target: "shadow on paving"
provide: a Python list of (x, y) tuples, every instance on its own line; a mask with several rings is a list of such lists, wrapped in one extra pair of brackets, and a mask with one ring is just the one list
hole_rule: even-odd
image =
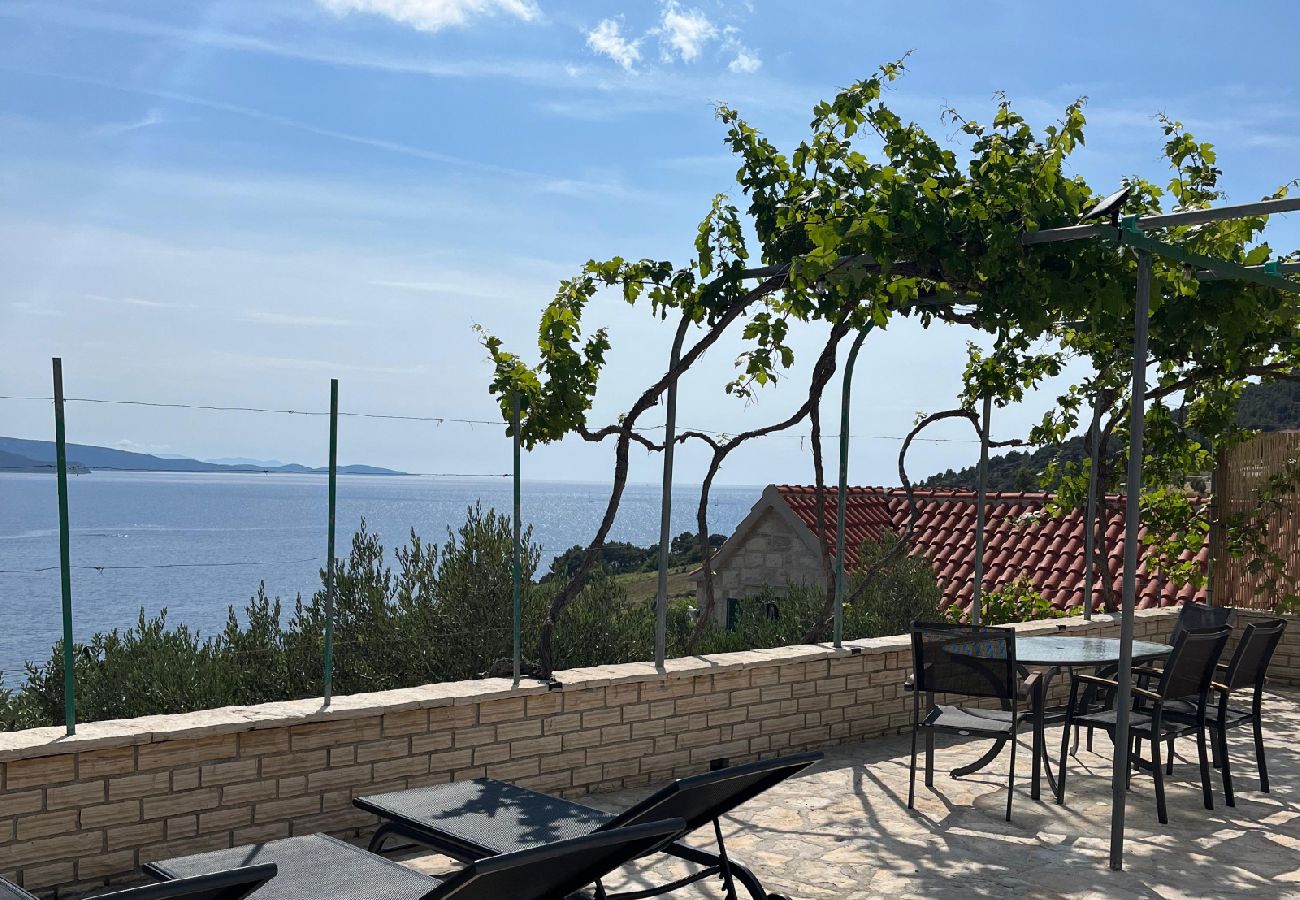
[[(1066, 803), (1058, 806), (1044, 782), (1043, 801), (1029, 798), (1030, 745), (1024, 736), (1017, 760), (1018, 778), (1011, 823), (1003, 821), (1007, 753), (975, 776), (954, 780), (947, 771), (980, 756), (988, 742), (968, 739), (937, 740), (935, 787), (927, 790), (918, 771), (916, 810), (907, 810), (909, 737), (889, 737), (833, 749), (819, 765), (765, 793), (723, 821), (730, 855), (755, 870), (767, 888), (804, 900), (933, 897), (956, 894), (962, 897), (1300, 897), (1300, 751), (1300, 693), (1274, 692), (1266, 696), (1266, 735), (1271, 794), (1260, 793), (1249, 730), (1232, 733), (1229, 744), (1237, 806), (1226, 808), (1218, 772), (1213, 772), (1214, 810), (1203, 809), (1194, 740), (1179, 740), (1174, 775), (1167, 779), (1168, 826), (1157, 823), (1151, 775), (1136, 772), (1128, 797), (1125, 870), (1113, 873), (1108, 867), (1111, 796), (1111, 742), (1098, 732), (1092, 753), (1082, 749), (1070, 762)], [(693, 869), (687, 864), (659, 855), (607, 882), (609, 890), (633, 890), (672, 880)], [(587, 798), (590, 804), (615, 812), (654, 790), (647, 788)], [(714, 879), (671, 895), (682, 898), (723, 898), (719, 884)], [(433, 873), (455, 867), (442, 857), (424, 856), (407, 861), (411, 866)], [(1055, 768), (1061, 734), (1058, 728), (1047, 731)], [(712, 845), (703, 830), (692, 841)]]

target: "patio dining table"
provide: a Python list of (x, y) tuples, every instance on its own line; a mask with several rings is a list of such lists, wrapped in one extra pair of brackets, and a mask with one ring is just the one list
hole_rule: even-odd
[[(1121, 643), (1118, 639), (1082, 636), (1050, 635), (1046, 636), (1016, 637), (1016, 663), (1023, 676), (1031, 668), (1039, 669), (1041, 673), (1034, 704), (1045, 704), (1051, 680), (1064, 669), (1087, 668), (1091, 669), (1119, 665)], [(1054, 792), (1056, 784), (1044, 735), (1035, 734), (1035, 752), (1032, 770), (1031, 797), (1038, 800), (1040, 795), (1041, 772), (1045, 772), (1049, 784)], [(1166, 644), (1135, 640), (1132, 644), (1132, 663), (1147, 662), (1164, 658), (1174, 649)], [(957, 778), (983, 770), (998, 757), (1007, 743), (1006, 738), (997, 738), (986, 752), (972, 763), (953, 770), (951, 774)], [(1065, 712), (1064, 708), (1041, 710), (1042, 720), (1063, 721)]]

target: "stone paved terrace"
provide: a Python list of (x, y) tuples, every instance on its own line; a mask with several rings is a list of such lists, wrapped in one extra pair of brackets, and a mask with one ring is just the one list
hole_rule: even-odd
[[(1016, 762), (1020, 780), (1010, 825), (1003, 820), (1006, 754), (984, 772), (959, 781), (947, 775), (947, 769), (977, 757), (987, 742), (937, 737), (935, 790), (925, 790), (919, 772), (917, 810), (906, 809), (909, 739), (904, 736), (874, 739), (830, 751), (820, 765), (747, 805), (725, 823), (728, 845), (734, 856), (759, 872), (768, 888), (802, 900), (961, 897), (1300, 897), (1300, 693), (1288, 691), (1268, 695), (1266, 740), (1272, 793), (1259, 793), (1248, 731), (1230, 740), (1237, 806), (1225, 807), (1216, 771), (1214, 811), (1202, 808), (1194, 740), (1180, 740), (1174, 777), (1166, 781), (1170, 825), (1158, 824), (1150, 775), (1135, 775), (1127, 812), (1128, 836), (1125, 872), (1111, 872), (1107, 865), (1110, 806), (1110, 742), (1098, 733), (1092, 754), (1083, 749), (1071, 764), (1066, 806), (1029, 800), (1027, 735)], [(643, 796), (640, 790), (592, 796), (587, 802), (612, 810)], [(429, 872), (447, 871), (450, 861), (436, 855), (408, 859), (408, 864)], [(682, 875), (687, 870), (661, 857), (651, 872), (657, 878)], [(714, 881), (704, 888), (679, 891), (675, 898), (724, 897)], [(613, 889), (630, 890), (649, 883), (644, 873), (629, 872)], [(1059, 752), (1060, 728), (1048, 731), (1049, 744)]]

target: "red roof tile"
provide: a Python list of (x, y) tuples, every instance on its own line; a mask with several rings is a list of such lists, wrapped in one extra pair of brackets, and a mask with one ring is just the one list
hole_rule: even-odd
[[(1058, 608), (1082, 604), (1084, 577), (1084, 522), (1078, 510), (1057, 518), (1044, 510), (1050, 496), (1040, 492), (990, 492), (987, 496), (984, 586), (988, 589), (1024, 576)], [(946, 489), (916, 489), (917, 518), (912, 537), (913, 552), (924, 554), (932, 563), (944, 594), (944, 607), (956, 603), (963, 608), (970, 603), (975, 527), (974, 491)], [(878, 539), (886, 526), (900, 533), (906, 528), (910, 512), (903, 488), (850, 487), (846, 500), (846, 565), (851, 569), (858, 563), (858, 549), (864, 541)], [(1140, 546), (1137, 594), (1139, 607), (1168, 606), (1187, 599), (1205, 601), (1204, 589), (1178, 588), (1148, 571), (1148, 549)], [(1122, 588), (1123, 554), (1123, 497), (1113, 496), (1105, 498), (1108, 568), (1117, 598)], [(816, 489), (812, 486), (776, 485), (777, 492), (809, 530), (816, 534)], [(829, 543), (834, 546), (837, 488), (826, 488), (825, 513)], [(1098, 586), (1093, 600), (1099, 609), (1103, 598)], [(1203, 548), (1196, 557), (1203, 567), (1208, 554)]]

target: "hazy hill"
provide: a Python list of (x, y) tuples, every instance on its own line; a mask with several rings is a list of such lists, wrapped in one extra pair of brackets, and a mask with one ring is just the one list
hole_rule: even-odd
[[(1263, 384), (1252, 384), (1246, 388), (1237, 404), (1237, 421), (1242, 427), (1267, 431), (1300, 429), (1300, 383), (1279, 381)], [(1053, 459), (1079, 461), (1083, 459), (1083, 438), (1075, 436), (1059, 446), (1027, 451), (1012, 451), (989, 459), (988, 489), (994, 491), (1039, 491), (1039, 475)], [(978, 467), (973, 464), (966, 468), (938, 473), (920, 482), (923, 487), (975, 488)]]
[[(328, 469), (321, 467), (309, 467), (293, 463), (270, 467), (245, 464), (231, 465), (201, 461), (187, 458), (163, 457), (90, 445), (67, 444), (67, 455), (70, 466), (75, 462), (85, 470), (101, 469), (158, 472), (228, 472), (323, 473)], [(0, 452), (15, 459), (14, 468), (47, 471), (55, 462), (55, 446), (53, 442), (4, 437), (0, 437)], [(345, 474), (376, 475), (401, 475), (405, 473), (389, 469), (364, 465), (339, 466), (338, 472)], [(0, 470), (9, 470), (9, 464), (0, 459)]]

